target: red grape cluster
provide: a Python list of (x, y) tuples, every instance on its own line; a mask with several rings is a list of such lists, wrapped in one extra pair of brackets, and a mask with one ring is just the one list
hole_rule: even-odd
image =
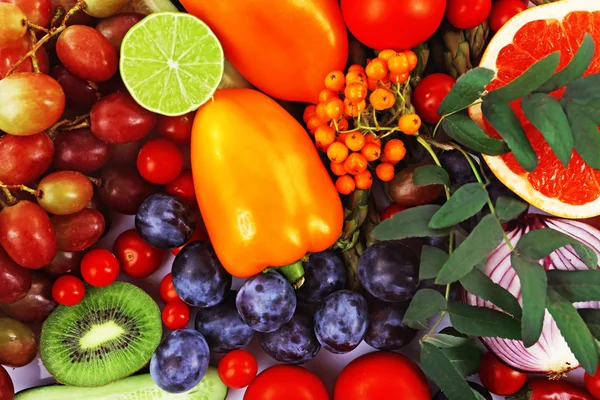
[[(124, 34), (145, 15), (134, 13), (116, 13), (127, 0), (0, 0), (0, 189), (0, 310), (7, 316), (26, 323), (43, 321), (58, 303), (75, 304), (83, 295), (80, 276), (96, 287), (104, 284), (119, 271), (138, 278), (148, 276), (160, 266), (164, 251), (151, 247), (134, 230), (123, 233), (110, 251), (91, 250), (109, 227), (111, 212), (132, 215), (149, 195), (161, 191), (176, 196), (197, 210), (191, 172), (185, 166), (184, 150), (189, 144), (194, 113), (178, 117), (159, 116), (140, 107), (128, 93), (118, 74), (119, 51)], [(110, 278), (88, 268), (103, 262), (113, 265)], [(21, 366), (33, 360), (37, 346), (30, 346), (33, 353), (10, 366)], [(11, 357), (0, 348), (0, 364)], [(22, 338), (31, 340), (26, 326)], [(0, 318), (0, 336), (5, 324)]]

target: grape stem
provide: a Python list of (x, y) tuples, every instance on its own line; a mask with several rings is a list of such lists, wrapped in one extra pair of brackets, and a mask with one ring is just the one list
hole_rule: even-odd
[(64, 18), (60, 26), (55, 28), (51, 28), (32, 48), (32, 49), (18, 60), (10, 69), (5, 76), (6, 77), (13, 73), (20, 65), (30, 57), (31, 57), (47, 42), (52, 38), (60, 33), (66, 29), (66, 24), (69, 18), (77, 12), (77, 11), (84, 10), (86, 6), (85, 0), (78, 0), (76, 4), (66, 13)]
[(5, 206), (8, 204), (8, 205), (12, 205), (18, 202), (17, 201), (17, 200), (12, 194), (8, 188), (2, 187), (2, 192), (4, 196), (6, 201)]
[[(31, 57), (32, 65), (34, 72), (39, 73), (40, 73), (39, 63), (36, 54), (33, 54)], [(35, 30), (33, 28), (29, 28), (29, 32), (31, 40), (32, 46), (32, 47), (36, 45), (37, 39)]]
[(58, 6), (56, 9), (55, 14), (52, 19), (50, 25), (51, 28), (56, 27), (60, 18), (64, 16), (66, 11), (65, 10), (62, 6)]
[(48, 33), (49, 31), (49, 30), (41, 26), (34, 24), (30, 22), (27, 22), (29, 28), (35, 31), (40, 31)]
[(99, 178), (89, 177), (88, 175), (88, 178), (95, 186), (100, 187), (102, 183), (102, 180)]
[(58, 122), (49, 128), (48, 128), (46, 132), (48, 136), (52, 139), (54, 139), (57, 131), (70, 131), (78, 129), (86, 128), (90, 127), (90, 122), (88, 119), (91, 114), (87, 113), (76, 118), (72, 121), (66, 119)]
[(36, 190), (24, 185), (8, 185), (1, 182), (0, 183), (0, 187), (3, 191), (6, 196), (7, 191), (10, 195), (10, 190), (20, 190), (31, 194), (37, 197), (40, 197), (42, 193), (40, 190)]

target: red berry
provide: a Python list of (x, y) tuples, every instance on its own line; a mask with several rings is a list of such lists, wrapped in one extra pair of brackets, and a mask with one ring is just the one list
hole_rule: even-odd
[(189, 306), (181, 300), (177, 299), (170, 302), (166, 305), (162, 312), (162, 321), (166, 327), (172, 330), (176, 330), (185, 328), (189, 321), (190, 313)]
[(175, 180), (181, 174), (183, 167), (183, 156), (180, 150), (172, 141), (165, 139), (155, 139), (149, 141), (142, 146), (137, 158), (137, 168), (143, 178), (152, 183), (159, 184), (165, 184)]
[(93, 286), (100, 287), (109, 285), (114, 282), (117, 278), (120, 270), (119, 263), (115, 255), (106, 249), (93, 249), (84, 256), (81, 262), (81, 274), (86, 282)]
[(66, 275), (57, 279), (52, 286), (52, 295), (55, 301), (60, 304), (69, 306), (73, 306), (79, 303), (83, 300), (85, 293), (85, 284), (78, 278), (70, 275)]
[(161, 265), (165, 254), (164, 250), (156, 248), (152, 246), (142, 239), (135, 229), (130, 229), (120, 234), (115, 241), (113, 247), (113, 251), (124, 273), (135, 278), (144, 278), (155, 272)]

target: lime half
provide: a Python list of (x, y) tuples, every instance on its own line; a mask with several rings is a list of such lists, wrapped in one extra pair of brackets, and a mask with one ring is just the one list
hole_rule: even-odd
[(151, 14), (130, 29), (122, 41), (120, 61), (120, 71), (123, 82), (134, 99), (143, 107), (155, 113), (170, 116), (178, 116), (197, 109), (212, 97), (222, 78), (224, 69), (224, 55), (222, 47), (217, 38), (205, 23), (190, 14), (175, 12), (160, 12)]

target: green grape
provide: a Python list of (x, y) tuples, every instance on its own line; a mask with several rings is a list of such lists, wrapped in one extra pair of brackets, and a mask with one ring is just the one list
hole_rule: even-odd
[(38, 197), (38, 202), (41, 207), (48, 212), (55, 215), (67, 215), (75, 213), (83, 209), (89, 203), (93, 196), (93, 186), (90, 180), (86, 176), (81, 173), (73, 171), (60, 171), (49, 174), (40, 181), (38, 187), (39, 192)]

